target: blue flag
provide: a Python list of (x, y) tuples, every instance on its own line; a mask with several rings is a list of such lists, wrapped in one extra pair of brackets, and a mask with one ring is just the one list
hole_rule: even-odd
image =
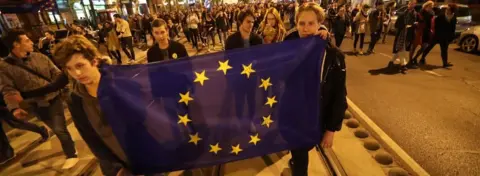
[(143, 65), (117, 66), (109, 66), (102, 68), (102, 77), (98, 93), (102, 111), (128, 158), (132, 171), (136, 174), (145, 174), (204, 167), (268, 154), (295, 148), (312, 146), (319, 143), (322, 135), (320, 112), (320, 77), (326, 42), (317, 36), (303, 39), (228, 51)]

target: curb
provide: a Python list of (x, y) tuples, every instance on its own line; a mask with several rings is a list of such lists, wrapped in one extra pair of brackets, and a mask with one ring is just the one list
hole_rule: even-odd
[(374, 122), (357, 106), (347, 97), (348, 109), (352, 114), (359, 122), (361, 124), (366, 128), (366, 130), (370, 132), (374, 138), (378, 140), (381, 145), (391, 154), (397, 159), (400, 165), (404, 167), (408, 172), (414, 175), (422, 176), (426, 176), (430, 175), (394, 141), (378, 126)]

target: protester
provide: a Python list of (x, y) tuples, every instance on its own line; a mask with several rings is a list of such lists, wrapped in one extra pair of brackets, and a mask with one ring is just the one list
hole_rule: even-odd
[(274, 8), (269, 8), (266, 12), (266, 14), (262, 22), (260, 23), (259, 32), (263, 39), (266, 44), (273, 43), (281, 42), (285, 36), (286, 34), (286, 30), (280, 16), (279, 12)]
[(106, 119), (103, 117), (97, 97), (97, 93), (101, 76), (99, 69), (100, 66), (111, 61), (107, 58), (102, 57), (95, 46), (85, 38), (81, 36), (71, 36), (57, 46), (54, 56), (57, 61), (68, 73), (74, 79), (73, 86), (73, 91), (68, 102), (73, 121), (79, 133), (89, 148), (98, 160), (103, 174), (109, 176), (116, 176), (120, 172), (124, 172), (122, 168), (126, 167), (127, 162), (127, 158), (111, 128)]
[[(323, 123), (322, 130), (324, 130), (323, 138), (321, 140), (321, 147), (329, 148), (333, 145), (334, 132), (340, 130), (344, 114), (347, 108), (346, 97), (346, 87), (345, 83), (346, 79), (345, 66), (344, 60), (338, 60), (337, 53), (329, 53), (328, 49), (327, 51), (321, 75), (326, 76), (327, 77), (322, 77), (322, 96), (321, 94), (322, 113), (320, 116)], [(297, 30), (289, 34), (284, 40), (291, 40), (311, 36), (320, 33), (321, 36), (327, 36), (327, 29), (321, 25), (325, 19), (325, 12), (317, 3), (307, 3), (299, 7), (296, 17), (296, 26)], [(291, 150), (292, 158), (289, 163), (292, 169), (292, 176), (306, 176), (308, 169), (308, 152), (315, 146), (304, 146), (304, 147)]]
[[(433, 8), (434, 4), (432, 1), (428, 1), (422, 5), (422, 10), (416, 15), (418, 24), (414, 27), (416, 27), (415, 34), (415, 40), (412, 45), (410, 52), (409, 59), (410, 59), (409, 63), (408, 63), (411, 68), (415, 68), (418, 66), (417, 59), (424, 51), (427, 47), (431, 40), (431, 30), (432, 18), (434, 17), (434, 13)], [(421, 47), (414, 56), (413, 56), (415, 52), (418, 45), (421, 45)]]
[[(119, 14), (115, 14), (114, 16), (116, 24), (116, 32), (118, 33), (118, 37), (121, 43), (122, 48), (125, 53), (130, 60), (130, 62), (134, 62), (135, 60), (135, 54), (133, 48), (133, 40), (132, 33), (130, 27), (130, 25), (126, 20), (122, 19), (120, 15)], [(128, 46), (129, 52), (127, 49)]]
[(360, 38), (360, 51), (358, 51), (359, 54), (363, 54), (363, 49), (364, 41), (367, 25), (366, 25), (368, 17), (367, 12), (368, 11), (370, 7), (369, 6), (365, 4), (362, 8), (357, 14), (353, 20), (356, 26), (354, 41), (354, 53), (357, 53), (357, 43)]
[(406, 67), (407, 63), (407, 56), (409, 49), (410, 49), (415, 37), (414, 34), (414, 25), (416, 21), (416, 13), (414, 8), (416, 4), (416, 0), (411, 0), (408, 5), (408, 9), (403, 14), (399, 16), (395, 24), (396, 30), (397, 31), (394, 42), (393, 49), (394, 54), (391, 61), (389, 62), (388, 67), (391, 68), (394, 66), (394, 62), (398, 59), (400, 60), (400, 70), (404, 75), (407, 71)]
[(256, 34), (252, 33), (255, 17), (252, 11), (248, 10), (243, 12), (239, 13), (238, 18), (237, 20), (239, 24), (239, 28), (238, 31), (231, 35), (227, 38), (226, 43), (225, 50), (229, 50), (237, 48), (247, 48), (251, 46), (258, 45), (259, 45), (263, 43), (262, 38)]
[(122, 62), (120, 50), (121, 49), (120, 42), (116, 34), (116, 32), (113, 28), (112, 24), (109, 22), (107, 22), (103, 25), (105, 26), (106, 38), (107, 47), (110, 54), (112, 56), (117, 60), (117, 64), (122, 64)]
[[(71, 168), (76, 165), (79, 160), (77, 156), (73, 140), (66, 126), (62, 97), (62, 92), (58, 91), (34, 98), (22, 98), (20, 94), (23, 92), (27, 92), (47, 85), (61, 76), (62, 72), (58, 69), (48, 57), (40, 53), (33, 52), (33, 42), (27, 37), (26, 33), (20, 30), (12, 30), (5, 36), (4, 41), (7, 46), (10, 50), (10, 55), (0, 62), (0, 90), (1, 90), (8, 109), (16, 119), (25, 119), (33, 113), (49, 127), (57, 136), (61, 143), (64, 153), (67, 158), (62, 168), (67, 169)], [(13, 97), (21, 97), (19, 98), (11, 98)]]
[(147, 52), (147, 59), (148, 63), (167, 60), (172, 59), (176, 59), (185, 57), (189, 57), (187, 51), (184, 45), (175, 41), (169, 39), (168, 34), (169, 30), (165, 21), (161, 19), (157, 19), (152, 22), (152, 29), (154, 37), (156, 42)]
[(441, 54), (443, 64), (443, 68), (447, 68), (453, 66), (452, 64), (448, 62), (448, 45), (454, 40), (455, 36), (455, 32), (457, 21), (455, 11), (456, 13), (457, 8), (456, 4), (450, 3), (447, 7), (444, 14), (440, 14), (436, 16), (434, 21), (433, 28), (434, 28), (432, 41), (429, 45), (425, 50), (420, 61), (420, 64), (425, 65), (426, 62), (425, 59), (428, 54), (431, 50), (436, 44), (440, 44)]
[(347, 31), (347, 26), (349, 25), (349, 21), (347, 18), (346, 11), (344, 6), (340, 6), (342, 7), (339, 7), (337, 15), (334, 19), (333, 28), (332, 32), (333, 31), (335, 38), (335, 44), (338, 48), (341, 45), (345, 35)]
[(383, 5), (383, 1), (377, 1), (376, 4), (376, 8), (369, 14), (368, 19), (369, 28), (371, 35), (370, 40), (369, 47), (366, 54), (370, 54), (374, 53), (374, 49), (378, 40), (380, 39), (383, 29), (383, 24), (386, 18), (386, 15), (385, 10)]
[(45, 32), (45, 37), (40, 39), (40, 40), (38, 43), (38, 47), (40, 52), (45, 55), (52, 59), (52, 51), (55, 45), (56, 44), (60, 42), (59, 40), (55, 38), (55, 32), (48, 30), (50, 31)]

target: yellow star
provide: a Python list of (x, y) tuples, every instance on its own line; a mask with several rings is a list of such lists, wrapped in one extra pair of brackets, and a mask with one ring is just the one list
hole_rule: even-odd
[(190, 97), (190, 92), (188, 91), (184, 94), (180, 93), (181, 100), (180, 98), (179, 103), (183, 103), (182, 102), (186, 104), (187, 106), (188, 104), (188, 102), (193, 100), (194, 99)]
[(227, 71), (228, 70), (233, 68), (229, 65), (228, 64), (229, 60), (224, 61), (226, 62), (217, 61), (219, 62), (219, 69), (218, 67), (217, 71), (223, 71), (224, 75), (226, 75)]
[(261, 88), (263, 87), (265, 90), (266, 92), (269, 86), (273, 86), (272, 85), (270, 82), (270, 77), (266, 79), (267, 80), (261, 79), (262, 84), (261, 82), (261, 85), (258, 87)]
[(263, 120), (262, 125), (267, 127), (268, 129), (270, 125), (270, 124), (274, 122), (275, 121), (271, 120), (271, 115), (265, 117), (263, 117)]
[(237, 146), (232, 146), (232, 151), (229, 153), (235, 153), (235, 155), (238, 155), (239, 152), (244, 151), (240, 148), (240, 144), (235, 145)]
[(268, 106), (273, 107), (274, 104), (278, 102), (275, 100), (276, 96), (272, 96), (274, 97), (269, 98), (271, 97), (267, 97), (267, 103), (266, 101), (265, 105), (270, 105)]
[(190, 137), (189, 143), (195, 143), (193, 144), (197, 145), (198, 141), (202, 140), (202, 138), (200, 138), (198, 132), (194, 135), (189, 135)]
[(204, 81), (209, 80), (209, 78), (205, 76), (205, 71), (204, 69), (201, 73), (195, 72), (196, 77), (194, 81), (195, 82), (200, 82), (200, 83), (203, 87)]
[(192, 121), (188, 118), (188, 114), (186, 114), (183, 116), (178, 115), (179, 119), (178, 124), (179, 124), (183, 123), (185, 127), (186, 125), (187, 127), (187, 123)]
[(252, 67), (252, 63), (251, 63), (247, 66), (246, 66), (242, 64), (243, 68), (243, 71), (240, 73), (243, 74), (247, 75), (247, 78), (249, 78), (250, 74), (255, 72), (254, 68), (253, 70)]
[(210, 149), (211, 148), (209, 152), (211, 152), (217, 154), (218, 152), (219, 151), (223, 149), (219, 147), (219, 143), (214, 144), (216, 145), (210, 145)]
[(258, 142), (261, 140), (258, 136), (258, 132), (255, 136), (251, 135), (250, 134), (251, 141), (250, 139), (249, 143), (253, 143), (255, 146), (257, 143)]

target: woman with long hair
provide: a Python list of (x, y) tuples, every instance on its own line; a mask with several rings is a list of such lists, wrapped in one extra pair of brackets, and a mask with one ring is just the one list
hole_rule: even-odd
[(106, 32), (106, 41), (108, 52), (117, 60), (117, 64), (122, 64), (120, 51), (121, 47), (119, 39), (118, 39), (116, 31), (111, 23), (107, 22), (103, 24)]
[(357, 53), (357, 44), (359, 38), (360, 40), (360, 49), (359, 54), (363, 54), (363, 49), (365, 34), (367, 30), (367, 25), (368, 15), (367, 13), (370, 8), (370, 6), (366, 4), (361, 8), (361, 9), (356, 15), (354, 18), (353, 22), (356, 24), (356, 28), (354, 32), (355, 33), (354, 42), (354, 53)]
[(268, 44), (269, 43), (275, 43), (283, 41), (284, 36), (285, 38), (286, 30), (284, 24), (281, 18), (279, 13), (276, 9), (272, 7), (267, 10), (265, 15), (264, 18), (260, 24), (258, 32), (262, 37), (264, 41), (264, 43)]

